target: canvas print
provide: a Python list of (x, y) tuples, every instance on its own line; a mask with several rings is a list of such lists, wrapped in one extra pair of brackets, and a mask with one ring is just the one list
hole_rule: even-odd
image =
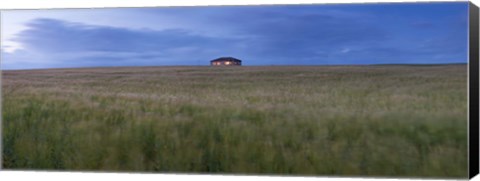
[(393, 3), (223, 6), (79, 9), (11, 10), (1, 11), (1, 104), (2, 168), (8, 170), (24, 170), (214, 174), (316, 176), (447, 178), (466, 178), (468, 174), (468, 103), (468, 2), (443, 2), (439, 3)]

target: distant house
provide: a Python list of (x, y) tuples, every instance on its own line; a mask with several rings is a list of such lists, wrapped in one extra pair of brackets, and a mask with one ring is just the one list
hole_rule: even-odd
[(209, 65), (214, 66), (241, 66), (241, 60), (231, 57), (221, 57), (210, 61), (211, 64)]

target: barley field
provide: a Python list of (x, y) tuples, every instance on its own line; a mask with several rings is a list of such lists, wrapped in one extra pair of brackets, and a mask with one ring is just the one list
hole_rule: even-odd
[(366, 66), (253, 66), (231, 67), (185, 66), (159, 67), (128, 67), (22, 70), (2, 70), (2, 167), (8, 170), (51, 170), (125, 172), (250, 174), (263, 175), (354, 176), (460, 178), (467, 178), (467, 64), (452, 65), (388, 65)]

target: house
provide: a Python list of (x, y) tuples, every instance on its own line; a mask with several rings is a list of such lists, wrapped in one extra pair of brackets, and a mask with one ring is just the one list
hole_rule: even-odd
[(241, 60), (231, 57), (221, 57), (210, 61), (210, 65), (213, 66), (241, 66)]

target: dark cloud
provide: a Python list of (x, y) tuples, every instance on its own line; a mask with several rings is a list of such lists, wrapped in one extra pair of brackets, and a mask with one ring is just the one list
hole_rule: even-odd
[(93, 51), (116, 52), (137, 52), (160, 51), (170, 48), (189, 46), (200, 46), (206, 44), (212, 45), (215, 44), (221, 44), (232, 40), (224, 39), (214, 39), (190, 34), (187, 30), (171, 29), (161, 31), (143, 30), (132, 30), (128, 29), (102, 26), (92, 26), (83, 24), (73, 23), (52, 19), (37, 19), (32, 22), (28, 23), (28, 30), (22, 31), (15, 40), (20, 42), (28, 49), (49, 52), (64, 52)]

